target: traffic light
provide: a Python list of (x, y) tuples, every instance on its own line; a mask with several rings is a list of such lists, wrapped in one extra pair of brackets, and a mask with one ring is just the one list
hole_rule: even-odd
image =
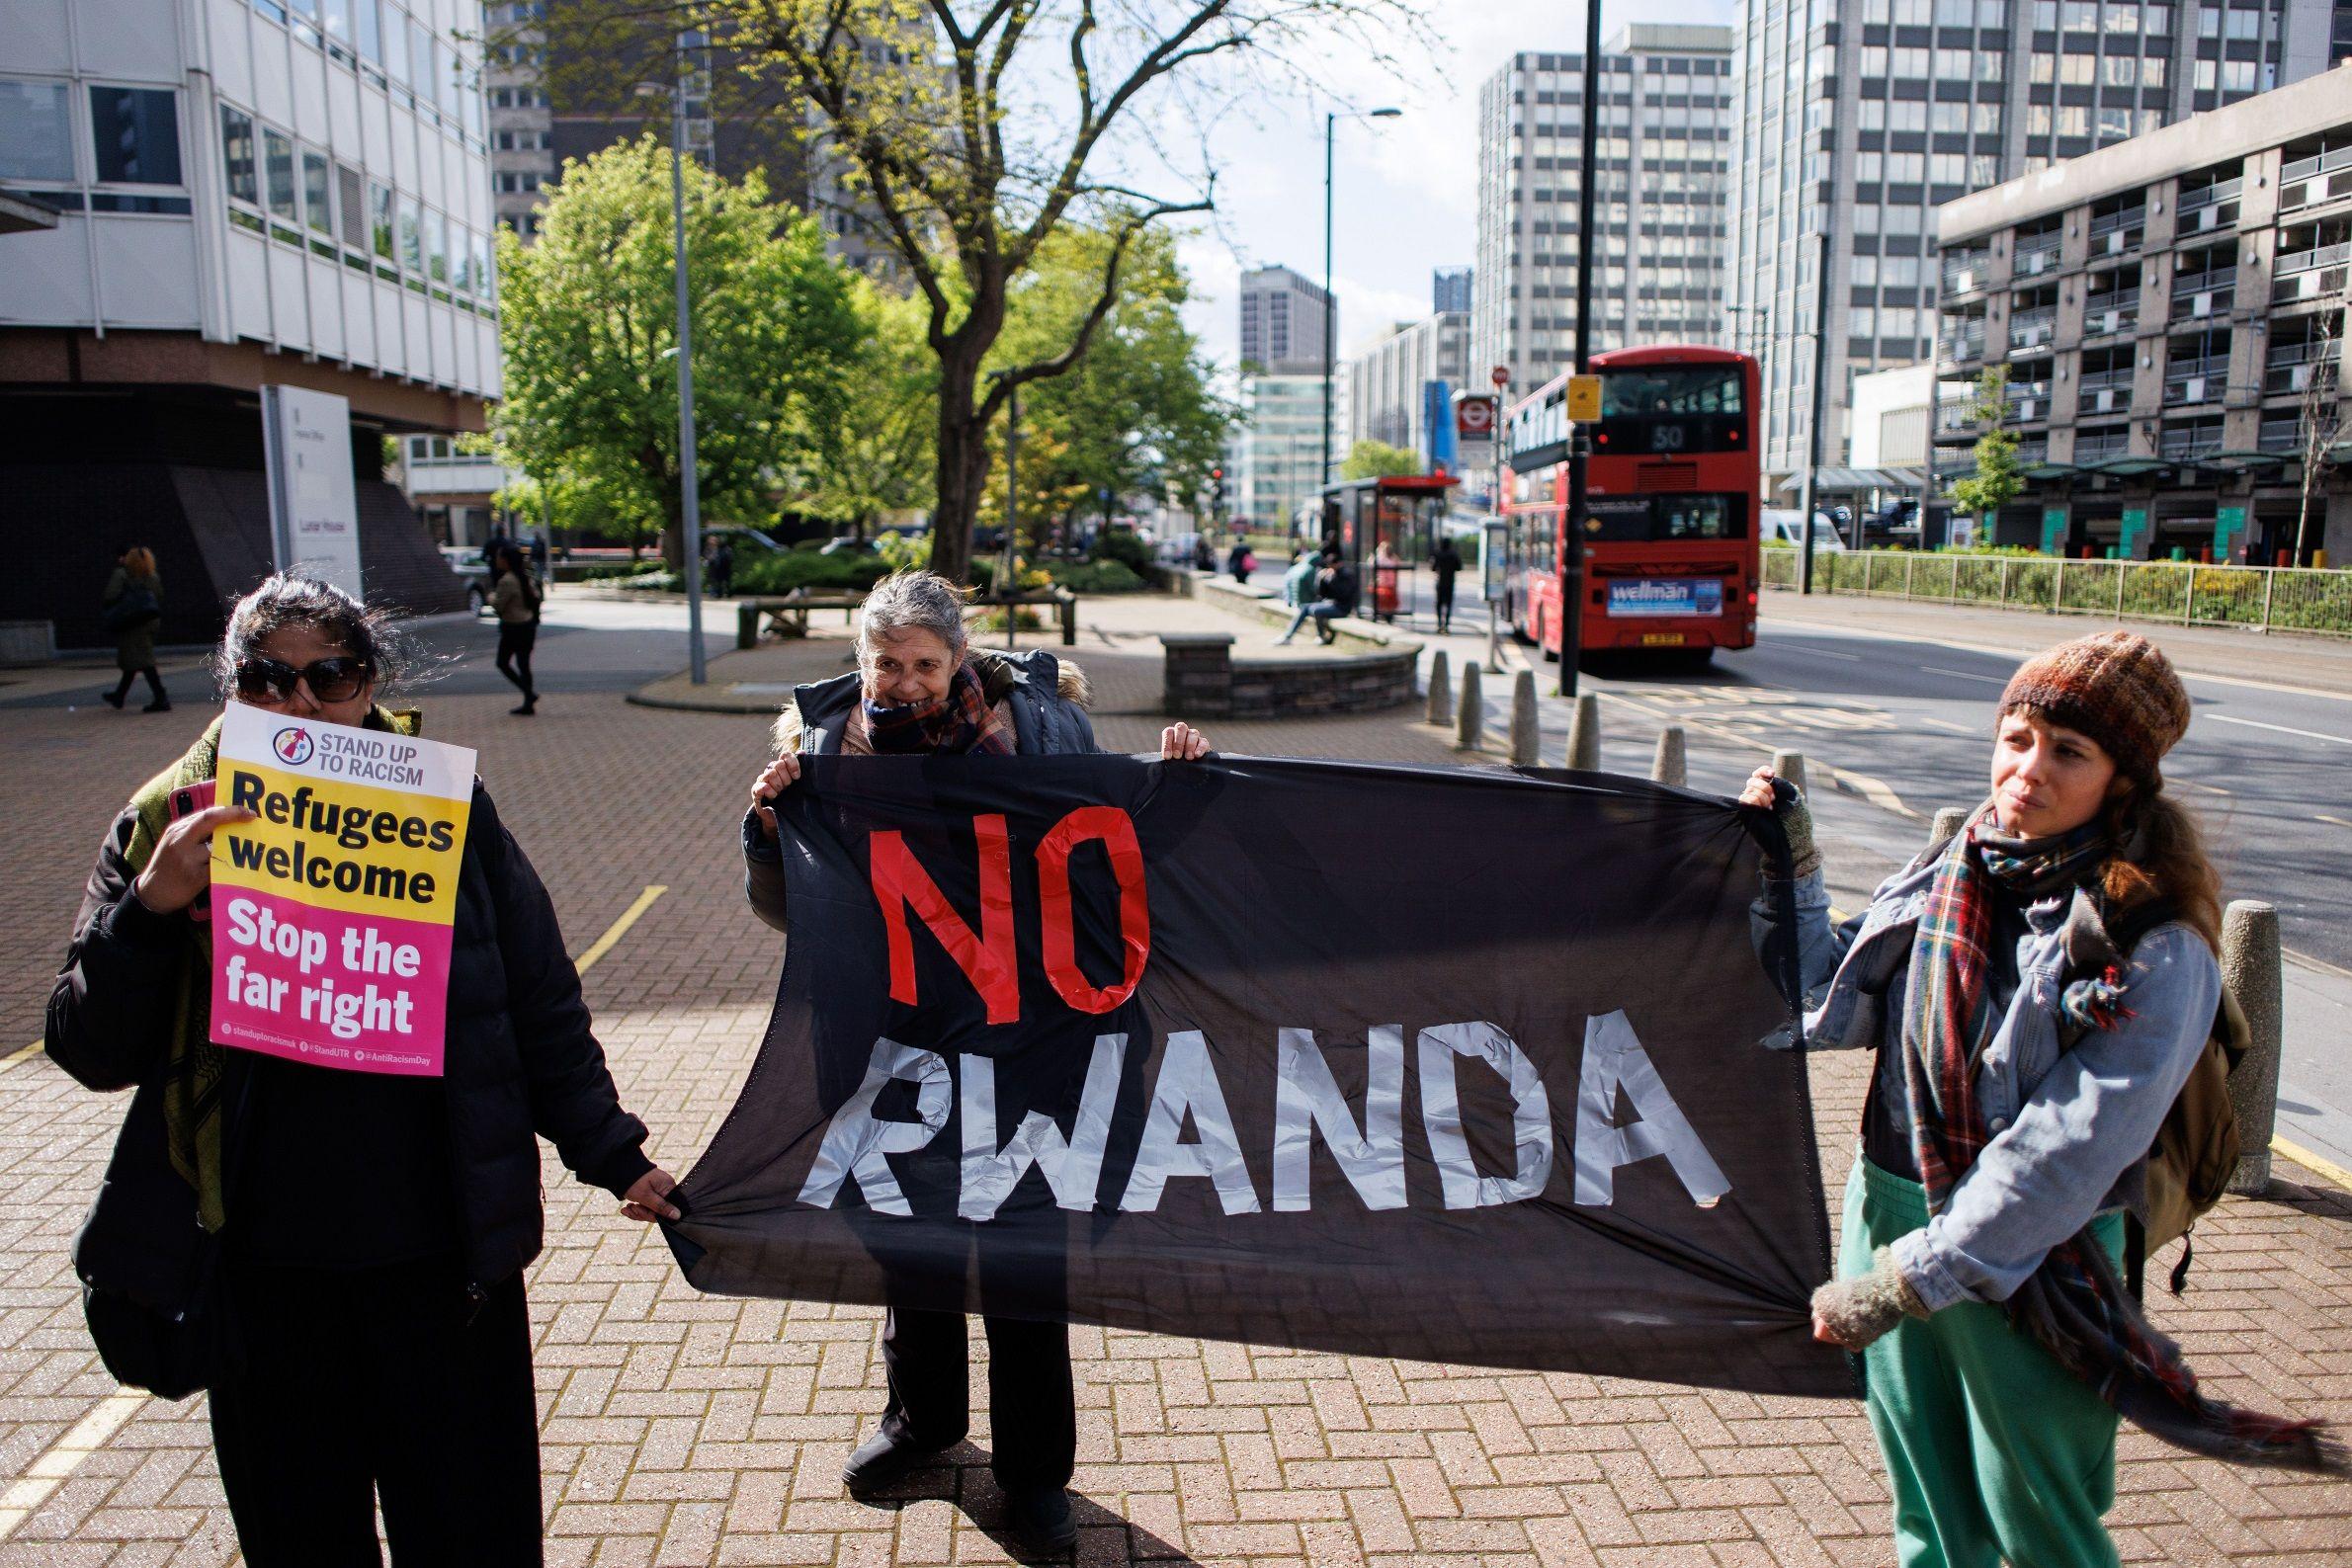
[(1214, 466), (1211, 471), (1212, 482), (1211, 503), (1213, 513), (1222, 514), (1225, 503), (1225, 493), (1222, 466)]

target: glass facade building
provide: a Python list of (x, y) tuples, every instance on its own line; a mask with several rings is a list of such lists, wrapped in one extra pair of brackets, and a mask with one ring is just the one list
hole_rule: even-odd
[(1829, 275), (1823, 462), (1844, 461), (1853, 374), (1927, 359), (1939, 289), (1933, 211), (1938, 206), (2325, 68), (2334, 23), (2334, 0), (2213, 0), (2142, 5), (2138, 0), (1743, 0), (1737, 33), (1738, 138), (1723, 339), (1764, 359), (1767, 472), (1782, 477), (1804, 465), (1808, 441), (1818, 265), (1826, 233)]
[[(1731, 33), (1725, 28), (1638, 25), (1625, 30), (1605, 48), (1602, 63), (1596, 216), (1603, 242), (1594, 269), (1594, 350), (1669, 341), (1713, 341), (1721, 319), (1732, 128)], [(1523, 395), (1570, 367), (1574, 347), (1583, 67), (1581, 54), (1519, 53), (1479, 88), (1475, 256), (1469, 341), (1470, 364), (1481, 377), (1489, 367), (1509, 368), (1508, 398)]]

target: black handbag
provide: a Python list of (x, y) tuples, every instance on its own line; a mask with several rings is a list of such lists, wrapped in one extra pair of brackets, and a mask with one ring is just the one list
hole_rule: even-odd
[(233, 1371), (236, 1359), (220, 1263), (220, 1242), (199, 1222), (194, 1190), (169, 1166), (159, 1085), (146, 1085), (134, 1094), (104, 1181), (73, 1247), (73, 1262), (83, 1284), (85, 1318), (104, 1366), (120, 1382), (174, 1401), (214, 1386)]
[(103, 623), (110, 633), (121, 633), (161, 619), (161, 609), (156, 595), (146, 588), (131, 586), (104, 607)]

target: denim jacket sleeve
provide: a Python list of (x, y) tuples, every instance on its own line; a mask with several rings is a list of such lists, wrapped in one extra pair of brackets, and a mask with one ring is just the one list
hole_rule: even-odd
[[(2192, 929), (2175, 923), (2146, 934), (2135, 949), (2124, 1000), (2130, 1011), (2112, 1030), (2088, 1032), (2028, 1091), (2012, 1123), (1999, 1129), (1956, 1187), (1946, 1207), (1927, 1224), (1891, 1243), (1892, 1261), (1931, 1312), (1964, 1300), (2003, 1301), (2030, 1277), (2050, 1250), (2073, 1236), (2103, 1207), (2122, 1176), (2142, 1160), (2199, 1057), (2219, 1005), (2221, 981), (2217, 960)], [(2022, 988), (2015, 1005), (2052, 1005)]]

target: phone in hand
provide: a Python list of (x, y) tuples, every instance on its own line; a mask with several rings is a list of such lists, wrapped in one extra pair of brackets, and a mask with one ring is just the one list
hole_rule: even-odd
[[(216, 782), (209, 780), (173, 788), (168, 795), (168, 812), (170, 820), (175, 821), (210, 808), (215, 800)], [(201, 923), (210, 921), (210, 885), (199, 893), (187, 912), (191, 920)]]

